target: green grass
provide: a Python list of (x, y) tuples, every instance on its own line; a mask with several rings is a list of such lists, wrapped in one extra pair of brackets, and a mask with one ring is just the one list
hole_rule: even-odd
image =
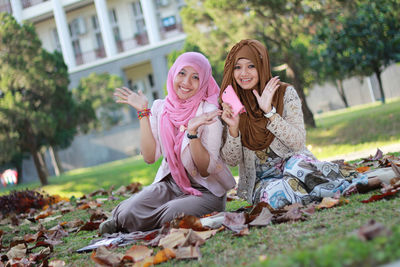
[(327, 113), (315, 116), (317, 128), (313, 129), (307, 129), (307, 144), (313, 153), (318, 158), (327, 158), (332, 156), (360, 151), (366, 149), (373, 149), (395, 143), (400, 143), (400, 99), (393, 99), (383, 105), (379, 102), (359, 106)]

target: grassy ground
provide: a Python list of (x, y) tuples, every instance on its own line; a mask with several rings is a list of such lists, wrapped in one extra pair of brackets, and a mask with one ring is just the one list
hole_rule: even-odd
[[(202, 257), (201, 261), (170, 261), (161, 266), (316, 266), (374, 266), (400, 259), (400, 197), (388, 200), (366, 204), (359, 201), (367, 198), (374, 193), (364, 195), (353, 195), (348, 205), (317, 212), (303, 222), (287, 223), (260, 228), (251, 228), (249, 236), (235, 237), (228, 231), (221, 232), (206, 242), (201, 248)], [(317, 129), (308, 130), (308, 144), (312, 144), (312, 151), (319, 157), (361, 149), (370, 146), (377, 147), (387, 143), (400, 142), (400, 99), (384, 105), (376, 104), (327, 114), (317, 117)], [(113, 185), (117, 188), (135, 181), (145, 185), (151, 183), (161, 161), (149, 166), (139, 158), (131, 158), (90, 168), (75, 170), (58, 177), (50, 177), (49, 185), (41, 188), (51, 194), (59, 194), (70, 197), (73, 195), (77, 197), (100, 188), (107, 189)], [(64, 244), (55, 246), (54, 258), (63, 260), (71, 266), (94, 266), (89, 254), (77, 254), (73, 251), (88, 244), (92, 239), (98, 237), (96, 232), (83, 231), (64, 238)], [(378, 221), (391, 231), (391, 236), (383, 236), (367, 242), (360, 241), (353, 232), (371, 219)], [(64, 215), (57, 221), (47, 222), (46, 229), (61, 221), (71, 221), (78, 218), (88, 221), (89, 213), (79, 210)], [(18, 190), (38, 187), (36, 183), (0, 190), (0, 194), (6, 194), (11, 189)], [(110, 212), (121, 199), (105, 203), (102, 208)], [(236, 210), (246, 202), (228, 202), (227, 210)], [(32, 232), (29, 225), (19, 227), (18, 236)], [(3, 244), (7, 244), (13, 235), (4, 235)], [(11, 234), (11, 229), (3, 225), (0, 229)], [(237, 176), (237, 169), (233, 168), (233, 174)], [(120, 251), (124, 251), (128, 248), (121, 248)]]
[(307, 130), (307, 145), (317, 158), (326, 158), (337, 155), (349, 153), (371, 148), (377, 148), (386, 145), (396, 143), (400, 143), (400, 99), (394, 99), (383, 105), (379, 102), (371, 104), (363, 105), (342, 110), (330, 112), (315, 116), (317, 128)]

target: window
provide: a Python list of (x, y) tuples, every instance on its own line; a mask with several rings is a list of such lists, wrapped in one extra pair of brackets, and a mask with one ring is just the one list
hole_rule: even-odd
[(61, 46), (57, 30), (55, 27), (52, 31), (53, 40), (55, 49), (56, 50), (60, 52), (62, 51), (61, 48)]
[(171, 30), (176, 29), (176, 20), (175, 16), (168, 16), (170, 17), (163, 18), (162, 21), (162, 27), (163, 27), (165, 31), (167, 31)]
[(146, 32), (146, 27), (143, 14), (141, 5), (139, 1), (136, 1), (132, 3), (134, 16), (134, 21), (136, 28), (136, 32), (139, 34)]

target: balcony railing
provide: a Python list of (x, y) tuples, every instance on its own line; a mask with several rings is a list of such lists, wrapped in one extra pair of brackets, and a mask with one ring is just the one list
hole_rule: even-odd
[(11, 5), (9, 1), (7, 1), (7, 3), (0, 4), (0, 12), (5, 12), (12, 13), (12, 9)]
[(161, 30), (161, 38), (164, 40), (180, 34), (184, 33), (182, 24), (180, 23), (179, 23), (166, 27), (162, 27)]
[(49, 0), (22, 0), (22, 6), (23, 8), (27, 8), (47, 1)]
[(149, 40), (147, 34), (148, 33), (143, 33), (139, 34), (136, 34), (134, 38), (126, 39), (118, 41), (117, 44), (118, 52), (120, 53), (122, 52), (131, 50), (136, 48), (142, 46), (149, 44)]
[(105, 58), (106, 55), (104, 47), (102, 47), (95, 50), (82, 53), (81, 54), (77, 54), (75, 55), (76, 65), (80, 65), (85, 64), (96, 61), (98, 59)]

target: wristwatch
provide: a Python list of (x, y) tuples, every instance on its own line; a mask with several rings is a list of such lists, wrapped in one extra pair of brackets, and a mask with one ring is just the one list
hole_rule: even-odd
[(269, 119), (270, 118), (275, 114), (276, 114), (276, 109), (273, 105), (271, 111), (263, 115), (265, 116), (265, 117)]
[(187, 138), (191, 139), (195, 139), (198, 138), (197, 132), (195, 135), (190, 135), (192, 134), (187, 133)]

